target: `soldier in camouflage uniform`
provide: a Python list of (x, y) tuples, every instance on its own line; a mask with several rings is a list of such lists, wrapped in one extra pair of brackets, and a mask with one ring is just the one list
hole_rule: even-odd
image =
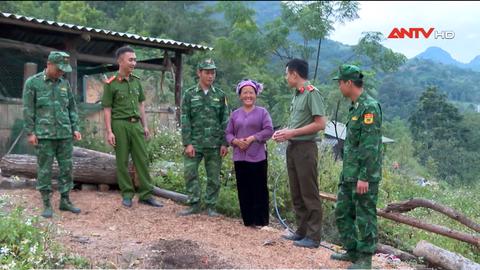
[(182, 215), (189, 215), (201, 212), (200, 201), (201, 193), (198, 175), (198, 168), (202, 159), (204, 159), (207, 176), (207, 184), (205, 198), (205, 202), (209, 216), (216, 216), (215, 207), (220, 189), (220, 174), (222, 159), (228, 152), (227, 143), (225, 139), (225, 131), (229, 116), (229, 112), (226, 99), (224, 92), (212, 85), (215, 78), (216, 66), (212, 59), (208, 59), (198, 64), (197, 74), (199, 78), (199, 83), (184, 92), (183, 96), (181, 117), (182, 137), (183, 144), (185, 148), (184, 167), (184, 174), (187, 192), (189, 196), (188, 204), (191, 206), (179, 214)]
[(381, 134), (382, 114), (380, 104), (363, 90), (363, 75), (357, 66), (349, 65), (341, 65), (338, 74), (333, 80), (338, 80), (340, 90), (344, 96), (352, 100), (352, 104), (349, 110), (347, 126), (347, 133), (344, 146), (343, 159), (343, 168), (340, 180), (335, 211), (337, 225), (346, 253), (333, 254), (331, 259), (350, 261), (354, 262), (349, 269), (367, 269), (371, 268), (372, 255), (375, 253), (377, 241), (377, 226), (376, 207), (378, 196), (379, 183), (382, 176), (382, 138)]
[(72, 171), (72, 159), (73, 143), (72, 139), (81, 140), (81, 135), (79, 131), (77, 110), (75, 100), (68, 81), (63, 78), (64, 73), (72, 71), (69, 61), (69, 55), (64, 52), (54, 51), (49, 54), (46, 70), (28, 78), (25, 84), (23, 95), (23, 111), (25, 124), (24, 128), (28, 136), (28, 142), (36, 147), (37, 157), (37, 189), (41, 194), (44, 208), (42, 216), (46, 218), (51, 218), (53, 214), (50, 200), (52, 191), (51, 181), (53, 160), (57, 159), (59, 169), (58, 184), (58, 189), (61, 194), (59, 210), (80, 213), (80, 209), (74, 206), (69, 198), (69, 192), (73, 188)]

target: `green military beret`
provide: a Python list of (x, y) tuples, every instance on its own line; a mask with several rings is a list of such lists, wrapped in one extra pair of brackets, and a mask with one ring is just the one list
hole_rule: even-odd
[(51, 51), (48, 57), (48, 61), (54, 64), (61, 70), (65, 72), (71, 72), (72, 70), (72, 68), (69, 63), (69, 54), (66, 53), (61, 51)]
[(198, 70), (203, 70), (216, 69), (216, 66), (213, 60), (211, 59), (206, 59), (198, 64)]
[(337, 75), (332, 79), (335, 80), (346, 80), (344, 81), (351, 80), (357, 80), (363, 78), (363, 74), (361, 72), (360, 68), (354, 65), (342, 64), (339, 68)]

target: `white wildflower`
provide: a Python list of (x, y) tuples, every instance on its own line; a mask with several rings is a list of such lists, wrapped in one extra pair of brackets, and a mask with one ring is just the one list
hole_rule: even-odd
[(3, 254), (8, 255), (10, 251), (11, 250), (7, 247), (1, 247), (0, 250), (0, 254)]

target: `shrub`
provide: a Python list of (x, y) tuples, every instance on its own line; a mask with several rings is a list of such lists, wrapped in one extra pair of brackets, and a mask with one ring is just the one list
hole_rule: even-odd
[(5, 205), (6, 196), (0, 196), (0, 269), (21, 269), (44, 268), (62, 268), (68, 265), (72, 265), (77, 268), (82, 268), (89, 267), (88, 262), (82, 258), (61, 252), (62, 248), (55, 242), (51, 239), (52, 231), (52, 227), (41, 224), (37, 217), (28, 217), (21, 208), (16, 208), (8, 212), (4, 212), (1, 207)]

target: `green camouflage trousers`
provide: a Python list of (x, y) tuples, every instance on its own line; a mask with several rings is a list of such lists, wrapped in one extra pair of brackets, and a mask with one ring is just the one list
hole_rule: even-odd
[(355, 251), (367, 254), (374, 254), (376, 249), (377, 239), (377, 225), (376, 206), (378, 198), (378, 189), (379, 183), (369, 183), (369, 189), (367, 193), (361, 195), (356, 193), (356, 182), (352, 182), (340, 181), (335, 210), (336, 222), (337, 226), (343, 246), (348, 251)]
[(184, 155), (184, 175), (187, 193), (189, 197), (188, 202), (191, 205), (200, 203), (201, 195), (201, 187), (198, 175), (198, 170), (200, 162), (204, 159), (207, 178), (205, 200), (206, 207), (214, 207), (217, 201), (220, 189), (220, 174), (222, 162), (222, 159), (220, 155), (220, 148), (195, 148), (195, 157), (191, 158)]
[(55, 157), (59, 166), (58, 185), (58, 191), (61, 193), (69, 192), (73, 188), (72, 169), (72, 159), (73, 143), (72, 139), (40, 139), (36, 147), (37, 157), (37, 184), (36, 189), (40, 191), (45, 191), (52, 192), (52, 167)]

